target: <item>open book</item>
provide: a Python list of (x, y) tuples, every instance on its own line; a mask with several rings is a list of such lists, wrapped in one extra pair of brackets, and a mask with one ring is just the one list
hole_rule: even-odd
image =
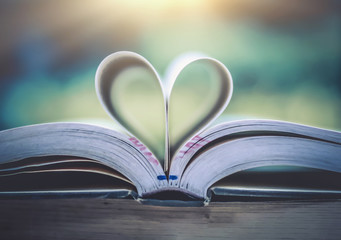
[[(223, 123), (206, 129), (208, 125), (224, 111), (231, 98), (233, 86), (231, 76), (228, 70), (221, 62), (201, 54), (191, 53), (180, 56), (170, 66), (163, 81), (150, 63), (140, 55), (130, 52), (117, 52), (106, 57), (99, 66), (96, 75), (96, 88), (99, 99), (107, 112), (125, 131), (121, 132), (93, 125), (76, 123), (51, 123), (26, 126), (7, 130), (0, 132), (0, 191), (2, 195), (58, 193), (85, 193), (108, 192), (117, 197), (132, 195), (139, 198), (152, 198), (157, 195), (167, 199), (181, 199), (182, 194), (191, 198), (209, 201), (212, 196), (221, 197), (269, 197), (276, 198), (341, 197), (341, 133), (287, 122), (268, 120), (244, 120)], [(188, 71), (192, 68), (199, 73), (195, 76), (196, 82), (190, 84), (186, 82)], [(138, 95), (138, 100), (131, 98)]]

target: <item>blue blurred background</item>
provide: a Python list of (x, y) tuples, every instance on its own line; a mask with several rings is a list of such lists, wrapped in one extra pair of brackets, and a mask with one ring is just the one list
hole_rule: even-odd
[(113, 52), (123, 50), (135, 51), (147, 58), (162, 75), (170, 61), (179, 54), (185, 51), (201, 51), (223, 62), (229, 69), (233, 77), (235, 89), (231, 102), (224, 114), (230, 118), (238, 119), (247, 118), (267, 118), (284, 120), (333, 129), (341, 130), (341, 1), (293, 0), (281, 0), (277, 1), (263, 0), (254, 1), (194, 0), (187, 1), (145, 0), (118, 1), (110, 0), (86, 1), (47, 1), (39, 0), (29, 1), (0, 1), (1, 32), (0, 51), (0, 130), (30, 124), (55, 121), (108, 119), (95, 94), (94, 85), (94, 77), (97, 66), (104, 57)]

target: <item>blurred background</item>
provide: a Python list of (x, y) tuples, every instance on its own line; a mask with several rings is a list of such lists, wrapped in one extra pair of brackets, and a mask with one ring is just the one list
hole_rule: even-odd
[(307, 124), (325, 128), (341, 130), (341, 1), (293, 0), (280, 0), (276, 1), (264, 0), (253, 1), (249, 0), (191, 0), (187, 1), (173, 0), (136, 0), (126, 1), (104, 0), (90, 1), (70, 0), (48, 1), (39, 0), (27, 1), (22, 0), (10, 1), (2, 0), (0, 4), (1, 39), (0, 46), (0, 130), (34, 123), (83, 119), (90, 122), (94, 119), (109, 119), (97, 99), (94, 87), (94, 77), (97, 66), (104, 57), (113, 52), (123, 50), (135, 51), (148, 59), (162, 75), (173, 58), (186, 51), (200, 51), (220, 60), (230, 69), (234, 82), (234, 93), (229, 106), (223, 114), (230, 119), (259, 118), (269, 118)]

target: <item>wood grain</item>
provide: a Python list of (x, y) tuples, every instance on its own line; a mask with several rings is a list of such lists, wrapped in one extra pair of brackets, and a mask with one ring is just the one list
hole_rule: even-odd
[(239, 202), (212, 203), (206, 207), (166, 207), (143, 205), (134, 200), (106, 199), (42, 199), (37, 200), (0, 200), (0, 239), (341, 239), (341, 200), (324, 201)]

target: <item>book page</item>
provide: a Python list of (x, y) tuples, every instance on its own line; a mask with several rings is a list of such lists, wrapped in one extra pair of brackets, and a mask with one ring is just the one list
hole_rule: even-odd
[(11, 162), (0, 164), (0, 177), (4, 177), (17, 175), (30, 173), (51, 172), (57, 172), (55, 171), (66, 172), (71, 171), (78, 172), (89, 172), (96, 173), (113, 177), (119, 179), (128, 183), (133, 184), (130, 180), (120, 173), (109, 167), (102, 164), (98, 161), (90, 159), (68, 156), (46, 156), (42, 157), (36, 157), (28, 158)]
[(96, 169), (88, 166), (94, 161), (85, 160), (79, 161), (75, 159), (68, 161), (65, 159), (60, 162), (53, 159), (46, 159), (43, 161), (31, 162), (23, 161), (21, 165), (18, 161), (32, 157), (59, 156), (70, 156), (91, 159), (96, 161), (118, 172), (124, 176), (121, 180), (127, 179), (136, 187), (137, 191), (140, 196), (168, 185), (167, 181), (161, 166), (152, 153), (147, 151), (143, 145), (125, 135), (119, 133), (112, 130), (95, 126), (75, 123), (50, 123), (48, 124), (40, 124), (11, 129), (0, 132), (0, 151), (2, 155), (0, 163), (3, 167), (2, 174), (8, 176), (21, 175), (25, 172), (29, 173), (50, 172), (86, 172), (99, 173), (117, 178), (117, 174)]
[(210, 188), (212, 195), (211, 201), (242, 200), (250, 199), (251, 197), (257, 200), (268, 199), (314, 199), (339, 198), (341, 195), (341, 173), (311, 168), (287, 166), (269, 166), (250, 169), (232, 174), (224, 178), (213, 184)]
[(101, 62), (96, 73), (96, 86), (97, 94), (104, 108), (113, 119), (122, 126), (122, 127), (128, 134), (144, 144), (150, 149), (160, 162), (164, 166), (166, 139), (166, 124), (165, 101), (162, 83), (158, 74), (151, 64), (144, 58), (136, 53), (123, 51), (115, 53), (108, 56)]
[(168, 129), (169, 139), (170, 159), (172, 159), (179, 147), (194, 135), (201, 131), (223, 112), (231, 98), (233, 90), (232, 78), (227, 68), (217, 60), (196, 52), (183, 54), (173, 61), (168, 70), (165, 78), (166, 82), (166, 88), (168, 108)]
[(98, 68), (96, 75), (96, 86), (97, 94), (103, 106), (111, 117), (117, 121), (128, 133), (142, 142), (153, 152), (164, 167), (164, 172), (168, 171), (170, 162), (176, 150), (189, 138), (201, 130), (211, 122), (224, 110), (231, 98), (233, 88), (231, 75), (225, 66), (221, 63), (200, 53), (186, 53), (175, 59), (168, 69), (162, 81), (155, 69), (146, 59), (136, 53), (124, 51), (112, 54), (105, 58)]
[[(89, 192), (100, 189), (123, 189), (137, 191), (133, 183), (123, 175), (117, 171), (104, 165), (94, 161), (83, 161), (84, 159), (78, 159), (70, 157), (66, 158), (61, 156), (61, 161), (57, 161), (58, 156), (54, 156), (55, 161), (51, 161), (50, 157), (39, 157), (38, 161), (44, 161), (46, 164), (36, 164), (32, 162), (33, 158), (29, 159), (32, 165), (14, 169), (0, 169), (0, 192), (16, 193), (21, 192), (36, 192), (47, 191), (49, 192), (71, 190), (75, 191), (88, 190)], [(27, 159), (23, 160), (19, 160), (17, 164), (21, 161), (26, 161)]]
[(341, 155), (341, 137), (340, 133), (297, 124), (277, 121), (265, 120), (244, 120), (223, 124), (210, 129), (197, 137), (193, 144), (186, 149), (181, 150), (177, 160), (182, 168), (176, 169), (171, 169), (171, 174), (178, 174), (176, 180), (170, 181), (170, 185), (184, 187), (189, 190), (205, 195), (208, 187), (220, 179), (233, 173), (246, 169), (263, 166), (271, 166), (278, 165), (307, 167), (332, 171), (341, 171), (340, 157)]

